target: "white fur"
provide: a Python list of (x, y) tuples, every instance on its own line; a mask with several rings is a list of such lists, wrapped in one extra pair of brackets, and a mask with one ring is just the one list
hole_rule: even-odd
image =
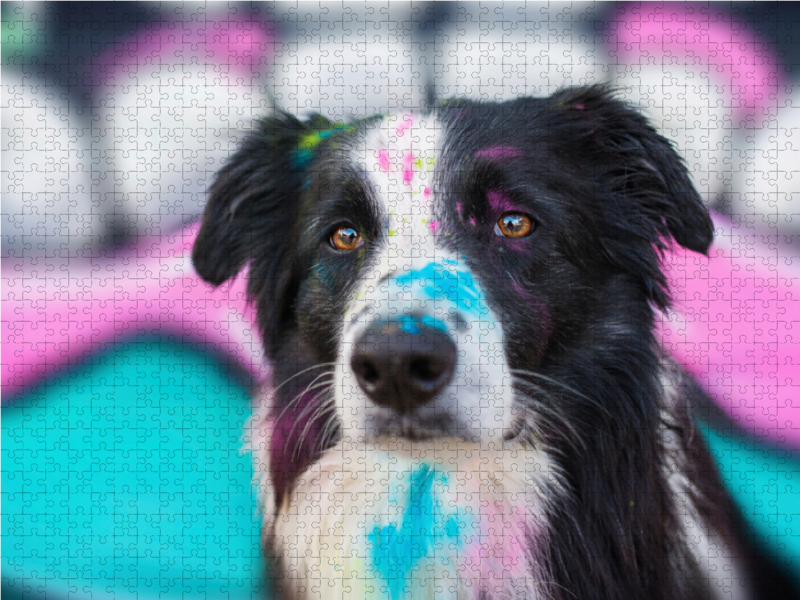
[(687, 458), (684, 449), (684, 442), (674, 430), (678, 424), (674, 416), (678, 402), (684, 400), (680, 389), (662, 371), (661, 380), (664, 392), (664, 409), (661, 413), (660, 435), (664, 452), (663, 459), (664, 476), (672, 492), (675, 512), (681, 523), (680, 534), (702, 572), (707, 574), (706, 578), (712, 598), (723, 600), (746, 600), (750, 598), (742, 569), (729, 544), (725, 543), (720, 534), (700, 515), (694, 500), (701, 493), (688, 478), (686, 472)]
[[(531, 549), (525, 535), (547, 545), (545, 509), (559, 481), (550, 459), (544, 453), (522, 448), (491, 450), (464, 442), (435, 440), (429, 442), (385, 441), (381, 448), (341, 444), (330, 450), (302, 476), (277, 513), (273, 540), (279, 549), (289, 597), (301, 600), (353, 598), (387, 599), (399, 597), (417, 600), (477, 600), (482, 592), (492, 599), (535, 600), (540, 597), (541, 583), (549, 580), (536, 564), (530, 564)], [(413, 476), (428, 467), (441, 475), (432, 493), (435, 516), (408, 502)], [(460, 523), (458, 536), (428, 531), (414, 520)], [(397, 569), (388, 578), (375, 558), (376, 552), (386, 560), (388, 554), (397, 554)], [(398, 537), (381, 540), (374, 532), (388, 528), (400, 530)]]

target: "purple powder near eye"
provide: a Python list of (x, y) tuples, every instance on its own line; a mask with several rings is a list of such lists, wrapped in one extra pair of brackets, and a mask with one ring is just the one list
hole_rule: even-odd
[(518, 148), (509, 146), (497, 146), (495, 147), (486, 148), (476, 152), (474, 156), (477, 158), (487, 158), (492, 160), (511, 159), (519, 158), (523, 155), (522, 150)]
[(578, 110), (584, 110), (585, 107), (584, 104), (578, 104), (574, 107)]
[(489, 190), (486, 195), (490, 208), (496, 212), (503, 212), (514, 209), (514, 207), (511, 201), (503, 192), (496, 190)]

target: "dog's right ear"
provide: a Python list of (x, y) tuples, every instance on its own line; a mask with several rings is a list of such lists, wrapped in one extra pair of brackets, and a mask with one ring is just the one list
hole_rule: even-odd
[(259, 121), (256, 128), (245, 140), (226, 166), (219, 173), (211, 188), (201, 227), (193, 248), (192, 259), (196, 272), (206, 281), (218, 285), (234, 277), (251, 261), (259, 263), (251, 266), (248, 287), (248, 299), (257, 302), (261, 332), (268, 351), (273, 348), (278, 335), (278, 323), (284, 319), (293, 302), (292, 291), (292, 237), (301, 192), (306, 182), (314, 148), (303, 149), (304, 135), (325, 125), (315, 122), (323, 118), (317, 117), (305, 124), (287, 113), (280, 112)]
[(228, 163), (218, 174), (210, 190), (201, 228), (194, 245), (192, 259), (197, 273), (206, 281), (218, 285), (234, 277), (265, 243), (280, 248), (280, 240), (265, 240), (269, 234), (281, 236), (289, 229), (294, 205), (301, 188), (304, 175), (299, 165), (292, 165), (292, 155), (305, 128), (304, 124), (289, 114), (280, 113), (258, 121), (256, 130), (247, 137)]

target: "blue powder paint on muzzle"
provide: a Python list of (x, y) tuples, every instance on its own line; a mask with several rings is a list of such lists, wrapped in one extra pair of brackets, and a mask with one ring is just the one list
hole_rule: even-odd
[[(382, 527), (376, 526), (368, 538), (372, 545), (372, 566), (386, 583), (390, 600), (401, 600), (405, 595), (405, 587), (412, 569), (424, 558), (428, 556), (439, 546), (443, 547), (447, 544), (461, 545), (460, 535), (464, 525), (457, 513), (446, 515), (442, 509), (442, 501), (437, 494), (437, 490), (447, 486), (448, 480), (447, 475), (424, 463), (420, 468), (412, 473), (401, 525), (391, 523)], [(436, 560), (447, 561), (445, 557)]]
[(425, 316), (417, 317), (404, 315), (396, 319), (397, 326), (406, 333), (414, 335), (422, 333), (426, 329), (438, 330), (446, 334), (448, 333), (447, 324), (440, 320), (430, 316)]
[(440, 262), (433, 262), (429, 263), (419, 270), (413, 270), (394, 279), (395, 283), (405, 291), (411, 291), (413, 286), (418, 286), (421, 296), (437, 301), (446, 300), (453, 304), (462, 312), (478, 318), (488, 316), (489, 312), (483, 300), (483, 296), (472, 275), (468, 271), (457, 270), (455, 261), (446, 259)]

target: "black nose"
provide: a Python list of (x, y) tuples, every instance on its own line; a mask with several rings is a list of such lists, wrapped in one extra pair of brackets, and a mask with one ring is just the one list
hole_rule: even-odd
[(400, 413), (407, 413), (424, 404), (432, 398), (449, 383), (453, 375), (457, 354), (456, 346), (448, 334), (435, 326), (426, 325), (424, 319), (407, 318), (400, 322), (377, 324), (367, 330), (358, 341), (356, 349), (351, 359), (351, 367), (361, 388), (376, 404), (390, 408)]

